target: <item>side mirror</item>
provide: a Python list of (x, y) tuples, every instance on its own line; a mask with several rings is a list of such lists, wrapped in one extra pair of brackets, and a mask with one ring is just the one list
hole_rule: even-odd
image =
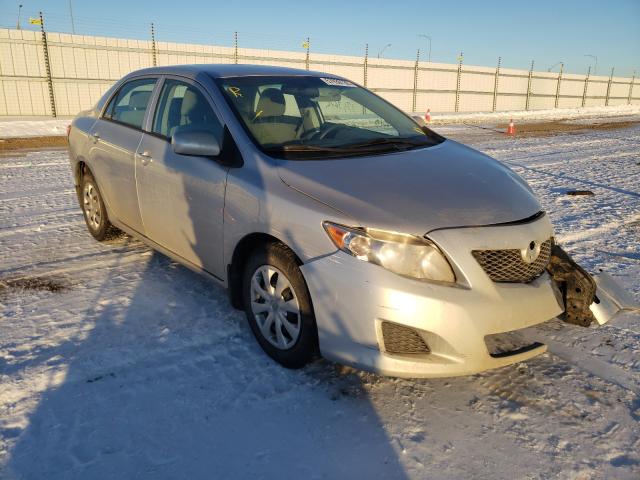
[(196, 156), (206, 156), (215, 157), (220, 155), (221, 150), (219, 142), (213, 133), (203, 130), (193, 130), (189, 131), (178, 131), (172, 136), (171, 143), (174, 152), (178, 154)]

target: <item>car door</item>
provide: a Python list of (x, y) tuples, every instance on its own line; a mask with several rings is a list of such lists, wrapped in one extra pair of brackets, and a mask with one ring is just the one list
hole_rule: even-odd
[(100, 118), (96, 121), (90, 132), (91, 147), (89, 151), (89, 162), (102, 194), (112, 215), (118, 220), (134, 230), (143, 232), (142, 221), (138, 206), (137, 188), (135, 178), (135, 156), (142, 137), (142, 127), (153, 91), (158, 79), (148, 77), (130, 80), (122, 85), (112, 97)]
[(196, 266), (202, 268), (220, 278), (224, 275), (222, 258), (224, 197), (228, 168), (223, 166), (214, 158), (182, 155), (174, 152), (171, 145), (171, 137), (176, 130), (206, 130), (214, 133), (222, 146), (223, 127), (207, 94), (194, 82), (184, 79), (167, 77), (163, 81), (153, 117), (149, 118), (147, 126), (150, 131), (143, 134), (136, 158), (136, 174), (139, 203), (146, 236), (156, 243)]

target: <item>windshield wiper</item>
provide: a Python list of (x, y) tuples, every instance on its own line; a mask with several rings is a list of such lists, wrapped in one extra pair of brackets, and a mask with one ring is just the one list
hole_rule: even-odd
[(361, 149), (368, 147), (374, 147), (388, 145), (397, 145), (420, 146), (428, 145), (430, 143), (416, 142), (406, 138), (400, 138), (377, 138), (370, 140), (350, 144), (346, 144), (338, 146), (328, 146), (305, 144), (296, 143), (294, 144), (288, 144), (267, 148), (267, 151), (274, 152), (334, 152), (338, 153), (345, 152), (353, 152), (354, 150)]
[(339, 152), (343, 150), (342, 148), (338, 147), (328, 147), (315, 145), (303, 144), (288, 144), (284, 145), (271, 147), (266, 148), (266, 151), (271, 152)]
[(386, 145), (398, 145), (413, 146), (417, 147), (430, 145), (430, 142), (417, 142), (412, 140), (408, 138), (400, 137), (384, 137), (380, 138), (375, 138), (367, 141), (350, 144), (343, 146), (343, 148), (350, 148), (348, 149), (367, 147), (371, 146)]
[(362, 142), (337, 146), (326, 146), (295, 143), (276, 146), (266, 148), (265, 151), (272, 154), (305, 153), (315, 153), (320, 154), (325, 153), (335, 155), (355, 155), (380, 152), (392, 148), (396, 151), (398, 146), (415, 147), (430, 146), (431, 143), (418, 142), (405, 138), (377, 138)]

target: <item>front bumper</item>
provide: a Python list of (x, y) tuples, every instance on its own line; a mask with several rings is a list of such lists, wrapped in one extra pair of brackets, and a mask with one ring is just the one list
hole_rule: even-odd
[[(358, 260), (341, 251), (302, 265), (314, 306), (322, 355), (331, 360), (388, 375), (408, 377), (433, 377), (471, 374), (525, 360), (546, 351), (544, 345), (507, 355), (491, 356), (485, 341), (486, 336), (522, 329), (549, 320), (563, 312), (562, 300), (552, 280), (546, 272), (529, 284), (492, 282), (471, 254), (471, 250), (519, 248), (533, 240), (541, 242), (552, 236), (552, 226), (545, 216), (531, 223), (503, 226), (451, 229), (434, 232), (428, 236), (445, 252), (462, 284), (455, 287), (417, 281), (399, 276), (378, 266)], [(381, 325), (384, 321), (413, 328), (429, 347), (430, 353), (414, 354), (391, 354), (385, 351)]]

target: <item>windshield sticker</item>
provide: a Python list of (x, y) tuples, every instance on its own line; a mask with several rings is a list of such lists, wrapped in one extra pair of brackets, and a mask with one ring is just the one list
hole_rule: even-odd
[(242, 95), (241, 91), (239, 87), (231, 86), (230, 85), (227, 89), (230, 93), (234, 95), (235, 98), (242, 97)]
[(331, 78), (322, 78), (321, 76), (320, 80), (322, 80), (325, 84), (333, 86), (350, 87), (354, 87), (356, 86), (352, 83), (346, 80)]

